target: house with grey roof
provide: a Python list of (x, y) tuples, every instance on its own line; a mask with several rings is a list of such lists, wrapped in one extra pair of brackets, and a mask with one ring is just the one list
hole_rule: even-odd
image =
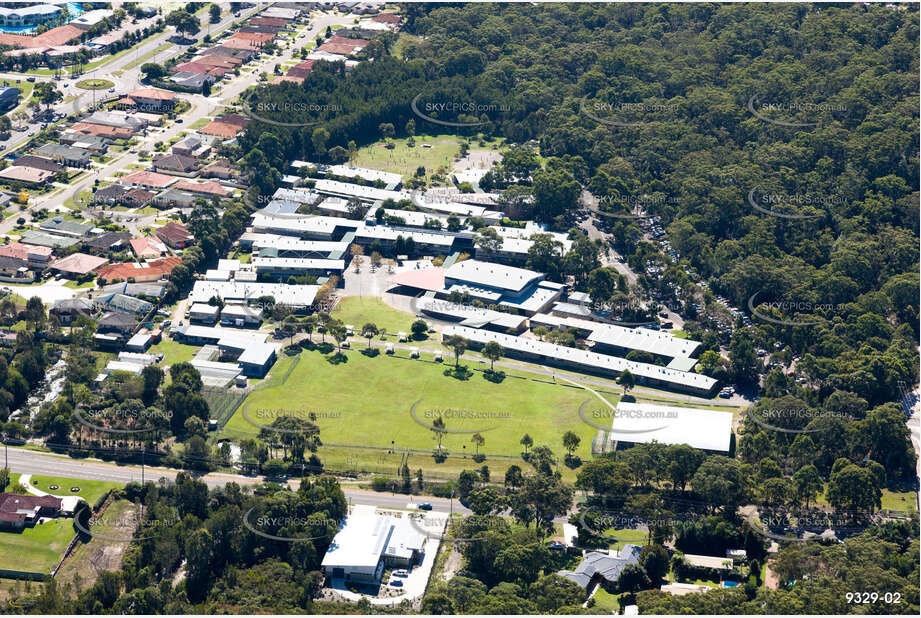
[(94, 227), (93, 225), (77, 223), (76, 221), (68, 220), (58, 217), (46, 220), (39, 224), (39, 229), (48, 233), (75, 238), (82, 238), (88, 236)]
[(593, 552), (586, 553), (582, 561), (575, 571), (561, 570), (556, 573), (560, 576), (573, 582), (587, 590), (596, 583), (600, 583), (605, 589), (615, 589), (618, 579), (626, 566), (631, 564), (638, 565), (642, 547), (626, 543), (620, 551), (611, 550), (611, 553)]

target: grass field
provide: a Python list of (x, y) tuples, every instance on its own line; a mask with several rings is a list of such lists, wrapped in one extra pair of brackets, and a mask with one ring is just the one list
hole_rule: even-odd
[[(351, 166), (366, 167), (401, 174), (407, 179), (413, 176), (419, 166), (425, 167), (427, 178), (440, 167), (445, 167), (449, 172), (452, 167), (455, 155), (459, 153), (461, 137), (445, 134), (435, 136), (425, 135), (415, 136), (416, 147), (408, 147), (406, 138), (391, 140), (395, 147), (392, 150), (385, 148), (385, 143), (381, 141), (359, 149), (350, 161)], [(423, 148), (422, 143), (430, 144), (433, 148)]]
[(16, 570), (47, 573), (56, 566), (64, 550), (75, 535), (72, 519), (57, 519), (17, 532), (0, 532), (0, 569)]
[[(36, 475), (32, 475), (30, 482), (36, 488), (54, 495), (61, 496), (69, 495), (82, 497), (91, 507), (104, 494), (110, 489), (119, 488), (124, 485), (117, 483), (60, 477), (55, 477)], [(10, 479), (17, 483), (20, 475), (12, 475)], [(71, 487), (80, 487), (80, 491), (76, 492), (69, 491)], [(60, 489), (51, 489), (50, 485), (56, 485)]]
[[(535, 445), (547, 445), (562, 455), (561, 435), (571, 428), (583, 441), (575, 453), (585, 459), (589, 457), (591, 440), (596, 430), (579, 419), (578, 406), (591, 396), (579, 389), (530, 380), (509, 378), (499, 384), (490, 383), (477, 371), (465, 382), (443, 375), (444, 366), (421, 361), (387, 357), (367, 358), (356, 349), (347, 353), (347, 362), (333, 365), (318, 351), (304, 351), (286, 383), (281, 386), (281, 371), (275, 371), (262, 389), (254, 391), (225, 427), (224, 434), (229, 437), (255, 436), (259, 429), (244, 418), (243, 412), (258, 423), (267, 424), (284, 410), (305, 416), (312, 411), (317, 412), (323, 442), (331, 446), (343, 445), (434, 449), (433, 431), (415, 421), (410, 410), (414, 402), (420, 401), (415, 417), (429, 424), (440, 414), (445, 418), (447, 429), (471, 432), (444, 435), (443, 447), (454, 453), (473, 453), (472, 432), (480, 431), (485, 440), (482, 452), (517, 458), (522, 450), (519, 442), (524, 432), (532, 436)], [(616, 402), (618, 397), (612, 393), (609, 400)]]
[(618, 539), (610, 544), (608, 549), (615, 549), (620, 550), (626, 544), (645, 545), (647, 533), (643, 530), (631, 529), (607, 529), (602, 534)]
[(387, 333), (392, 334), (399, 332), (410, 333), (411, 323), (416, 320), (413, 315), (393, 308), (384, 303), (380, 298), (371, 296), (365, 297), (351, 296), (342, 298), (337, 304), (330, 315), (346, 324), (352, 324), (355, 328), (356, 336), (360, 334), (361, 327), (368, 322), (372, 322), (380, 328), (386, 328)]
[(171, 365), (190, 361), (201, 347), (178, 343), (164, 337), (161, 342), (149, 348), (147, 353), (151, 354), (164, 353), (163, 365)]

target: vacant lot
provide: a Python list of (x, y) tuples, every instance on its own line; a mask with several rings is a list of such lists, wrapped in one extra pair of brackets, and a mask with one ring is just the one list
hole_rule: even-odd
[(79, 576), (81, 586), (85, 588), (92, 585), (100, 572), (107, 570), (120, 571), (122, 558), (129, 544), (115, 541), (110, 539), (132, 538), (133, 528), (127, 530), (126, 525), (134, 520), (131, 516), (135, 505), (125, 499), (110, 503), (106, 510), (97, 516), (98, 523), (92, 528), (94, 532), (111, 538), (107, 539), (92, 537), (86, 542), (80, 542), (70, 554), (56, 577), (59, 584), (69, 583)]

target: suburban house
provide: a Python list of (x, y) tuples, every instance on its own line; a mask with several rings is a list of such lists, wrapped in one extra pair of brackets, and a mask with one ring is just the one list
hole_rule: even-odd
[(95, 190), (91, 198), (93, 203), (112, 205), (120, 204), (124, 196), (129, 190), (128, 188), (118, 184), (114, 184)]
[(0, 178), (11, 182), (31, 185), (44, 183), (54, 178), (56, 174), (53, 172), (36, 168), (13, 165), (0, 171)]
[(223, 138), (233, 138), (243, 131), (250, 121), (247, 117), (234, 114), (225, 114), (225, 115), (215, 119), (199, 130), (199, 134)]
[(47, 267), (50, 263), (53, 250), (49, 247), (25, 244), (17, 242), (11, 242), (6, 245), (0, 247), (0, 256), (14, 258), (27, 261), (30, 266), (42, 268)]
[(170, 247), (174, 249), (182, 249), (194, 242), (194, 238), (183, 225), (174, 222), (170, 222), (156, 230), (157, 237)]
[(176, 94), (168, 91), (150, 88), (144, 88), (135, 90), (124, 97), (117, 102), (118, 106), (124, 108), (131, 108), (143, 111), (168, 111), (175, 105), (176, 99)]
[(83, 238), (88, 236), (94, 228), (94, 225), (83, 224), (73, 221), (64, 219), (59, 217), (55, 217), (44, 221), (39, 224), (39, 229), (46, 233), (77, 238)]
[(84, 168), (89, 166), (91, 161), (90, 155), (90, 151), (84, 148), (52, 143), (49, 142), (34, 151), (39, 155), (49, 158), (61, 164), (69, 167)]
[(130, 173), (122, 178), (121, 182), (131, 186), (148, 189), (164, 189), (177, 181), (176, 177), (148, 171), (140, 170)]
[(94, 304), (90, 299), (79, 297), (64, 299), (54, 301), (49, 309), (49, 314), (57, 316), (61, 324), (65, 326), (69, 325), (80, 315), (88, 317), (92, 315), (94, 308)]
[(172, 146), (171, 151), (175, 154), (197, 159), (207, 156), (211, 151), (211, 146), (203, 142), (199, 136), (191, 135), (186, 137)]
[(34, 155), (24, 155), (17, 158), (15, 162), (17, 166), (34, 168), (54, 172), (55, 174), (60, 172), (65, 168), (61, 164), (51, 159)]
[(33, 274), (29, 271), (28, 261), (11, 257), (4, 257), (0, 256), (0, 280), (11, 282), (19, 282), (30, 283), (34, 278)]
[(43, 518), (56, 518), (62, 513), (63, 501), (53, 496), (43, 496), (23, 495), (12, 493), (1, 493), (0, 498), (0, 528), (16, 530), (21, 530), (28, 526), (34, 526)]
[(197, 182), (190, 180), (181, 180), (176, 183), (175, 189), (195, 193), (210, 197), (227, 197), (232, 192), (218, 182), (213, 180), (209, 180), (202, 182)]
[(77, 278), (85, 276), (97, 270), (104, 265), (108, 263), (107, 259), (83, 253), (74, 253), (51, 264), (50, 269), (54, 272), (59, 273), (69, 278)]
[(624, 568), (629, 564), (638, 565), (642, 547), (631, 544), (625, 544), (621, 550), (609, 550), (609, 554), (595, 551), (586, 553), (582, 561), (575, 571), (562, 570), (557, 572), (558, 575), (575, 583), (584, 589), (589, 590), (594, 584), (599, 583), (609, 591), (616, 590), (617, 581)]
[(114, 251), (119, 251), (125, 248), (132, 235), (128, 232), (107, 232), (83, 241), (83, 248), (93, 254), (102, 253), (106, 253)]
[(106, 265), (99, 269), (97, 273), (101, 282), (112, 282), (116, 280), (138, 283), (154, 282), (167, 277), (174, 267), (182, 262), (180, 257), (171, 256), (155, 260), (151, 260), (144, 263), (130, 262)]
[(190, 175), (195, 172), (198, 166), (198, 160), (192, 157), (173, 153), (175, 154), (160, 154), (153, 158), (153, 168), (158, 171), (166, 171), (181, 175), (186, 174)]
[(162, 242), (154, 238), (145, 236), (140, 238), (132, 238), (130, 242), (133, 252), (138, 259), (158, 258), (169, 254), (168, 249)]

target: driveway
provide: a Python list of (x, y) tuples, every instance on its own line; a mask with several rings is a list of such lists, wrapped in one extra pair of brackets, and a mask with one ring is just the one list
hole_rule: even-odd
[(32, 297), (37, 296), (47, 305), (56, 301), (73, 298), (77, 294), (78, 290), (65, 286), (66, 280), (53, 280), (53, 279), (39, 285), (23, 285), (7, 284), (2, 286), (9, 289), (14, 293), (28, 300)]

